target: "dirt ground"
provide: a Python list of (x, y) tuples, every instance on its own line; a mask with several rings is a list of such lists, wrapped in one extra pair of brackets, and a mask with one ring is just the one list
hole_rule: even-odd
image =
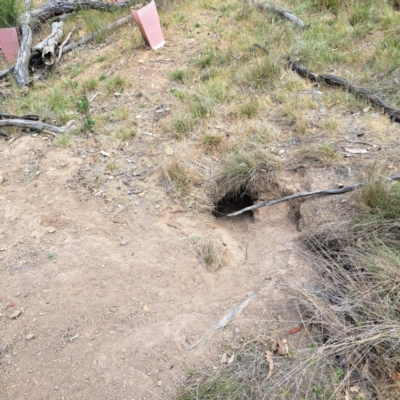
[[(174, 106), (166, 102), (170, 87), (169, 71), (184, 65), (201, 48), (208, 34), (206, 29), (194, 38), (183, 39), (164, 28), (168, 39), (165, 49), (158, 53), (140, 49), (130, 56), (118, 42), (118, 33), (114, 39), (122, 56), (106, 71), (117, 71), (128, 83), (127, 91), (94, 101), (93, 110), (108, 112), (122, 106), (127, 107), (137, 120), (138, 136), (118, 146), (92, 135), (77, 140), (73, 147), (57, 147), (43, 136), (23, 136), (12, 142), (0, 142), (0, 373), (0, 400), (85, 399), (172, 399), (188, 370), (218, 365), (223, 353), (220, 347), (223, 341), (240, 342), (245, 334), (259, 333), (272, 338), (279, 337), (299, 323), (298, 316), (284, 284), (308, 282), (316, 273), (301, 253), (301, 204), (282, 204), (233, 219), (216, 218), (202, 207), (185, 207), (170, 198), (157, 180), (157, 163), (162, 155), (181, 151), (184, 145), (176, 142), (171, 150), (168, 139), (162, 139), (163, 128), (157, 111)], [(277, 197), (299, 191), (320, 189), (354, 181), (354, 177), (333, 170), (321, 177), (320, 172), (282, 172), (274, 192), (262, 193), (259, 200)], [(188, 348), (200, 340), (215, 323), (255, 292), (257, 296), (233, 322), (216, 334), (203, 352)], [(219, 245), (223, 256), (222, 268), (215, 272), (208, 270), (200, 258), (200, 241), (207, 237)], [(107, 46), (89, 46), (88, 60), (108, 53)], [(98, 63), (82, 74), (81, 80), (102, 74)], [(110, 160), (116, 160), (122, 168), (113, 174), (104, 166)], [(319, 201), (309, 202), (308, 224), (319, 207)], [(68, 63), (76, 62), (83, 53), (69, 55)], [(104, 129), (111, 129), (117, 122), (110, 119)], [(202, 26), (207, 24), (207, 15), (199, 16)], [(143, 99), (148, 99), (146, 107), (142, 108)], [(341, 205), (341, 198), (333, 202)]]
[[(105, 200), (80, 187), (77, 182), (83, 160), (66, 149), (55, 148), (39, 137), (23, 137), (11, 144), (2, 144), (0, 161), (1, 181), (1, 263), (2, 385), (2, 399), (97, 399), (135, 399), (172, 398), (177, 384), (187, 370), (195, 366), (217, 365), (222, 353), (217, 348), (221, 340), (232, 338), (247, 330), (273, 333), (273, 327), (282, 333), (293, 326), (281, 282), (288, 280), (303, 281), (308, 279), (309, 269), (296, 254), (298, 232), (288, 204), (261, 210), (254, 215), (233, 220), (216, 220), (210, 215), (183, 212), (165, 197), (159, 209), (147, 196), (135, 196), (136, 211), (126, 207), (117, 217)], [(224, 267), (216, 272), (209, 272), (201, 262), (194, 241), (213, 225), (213, 237), (225, 246)], [(217, 335), (203, 354), (187, 348), (201, 338), (203, 334), (231, 309), (256, 291), (257, 296), (234, 322)], [(23, 312), (16, 319), (9, 319), (16, 310)]]

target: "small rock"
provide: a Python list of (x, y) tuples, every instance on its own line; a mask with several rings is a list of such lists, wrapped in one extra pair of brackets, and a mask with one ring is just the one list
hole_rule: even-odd
[(10, 319), (14, 319), (18, 317), (22, 314), (22, 311), (21, 310), (17, 310), (15, 311), (11, 314), (9, 316)]
[(157, 383), (157, 386), (160, 386), (158, 387), (162, 386), (162, 382), (160, 379)]
[(56, 391), (60, 388), (57, 386), (55, 386), (54, 389)]
[(140, 197), (144, 197), (145, 196), (145, 192), (142, 192), (137, 195)]
[(121, 93), (119, 92), (115, 92), (114, 95), (116, 97), (120, 97), (121, 95)]
[(147, 313), (149, 312), (149, 308), (147, 306), (143, 306), (143, 310), (146, 314)]
[(0, 175), (0, 183), (1, 185), (4, 181), (5, 183), (5, 179), (3, 175)]
[(29, 340), (33, 339), (35, 336), (35, 334), (30, 332), (30, 333), (27, 334), (26, 339)]
[(56, 228), (52, 227), (49, 227), (47, 230), (48, 233), (52, 234), (52, 233), (56, 232)]

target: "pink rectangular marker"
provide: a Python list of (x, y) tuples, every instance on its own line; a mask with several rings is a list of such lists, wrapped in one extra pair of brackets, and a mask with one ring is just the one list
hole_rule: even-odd
[(2, 50), (7, 61), (11, 63), (15, 63), (17, 61), (19, 48), (19, 44), (17, 30), (14, 26), (13, 28), (0, 28), (0, 47)]
[(161, 48), (165, 43), (162, 32), (159, 18), (155, 2), (154, 0), (150, 2), (150, 3), (138, 10), (131, 9), (134, 18), (141, 32), (144, 39), (149, 46), (154, 50)]

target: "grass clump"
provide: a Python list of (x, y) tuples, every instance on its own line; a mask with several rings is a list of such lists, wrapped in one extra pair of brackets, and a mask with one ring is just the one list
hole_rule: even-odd
[(0, 0), (0, 28), (7, 28), (14, 27), (18, 25), (18, 20), (19, 16), (23, 13), (24, 9), (24, 4), (22, 0)]
[(251, 118), (258, 114), (259, 108), (259, 104), (257, 100), (251, 100), (241, 105), (239, 109), (239, 114), (248, 118)]
[(106, 166), (107, 170), (108, 170), (113, 172), (118, 170), (120, 167), (120, 166), (117, 162), (113, 161), (112, 161), (108, 163), (107, 164)]
[(99, 84), (98, 80), (95, 78), (90, 78), (83, 82), (82, 86), (84, 90), (91, 91), (97, 88)]
[(327, 144), (329, 145), (320, 145), (308, 146), (298, 150), (294, 153), (294, 157), (296, 158), (298, 163), (308, 165), (318, 166), (322, 167), (327, 166), (331, 166), (337, 159), (337, 155), (334, 146)]
[(218, 270), (221, 266), (221, 256), (219, 255), (217, 250), (214, 244), (211, 240), (207, 239), (201, 244), (200, 253), (202, 260), (208, 269), (212, 269), (214, 271)]
[(106, 84), (106, 88), (109, 93), (111, 93), (123, 89), (125, 85), (125, 80), (117, 75), (109, 79)]
[(168, 194), (175, 198), (183, 197), (189, 193), (192, 181), (188, 170), (181, 162), (174, 158), (171, 162), (162, 169), (161, 178), (165, 188)]
[(215, 151), (219, 150), (222, 144), (223, 140), (223, 136), (218, 134), (205, 134), (201, 139), (202, 143), (206, 150), (207, 151)]
[(178, 69), (180, 70), (175, 70), (170, 73), (172, 79), (178, 82), (184, 83), (184, 78), (185, 78), (187, 74), (187, 70), (183, 69)]
[(172, 133), (175, 138), (180, 139), (181, 139), (187, 135), (192, 131), (195, 124), (195, 120), (194, 119), (190, 114), (186, 113), (181, 113), (183, 114), (179, 114), (172, 119)]
[(251, 192), (258, 193), (261, 183), (271, 184), (276, 174), (279, 170), (281, 166), (280, 162), (268, 155), (261, 152), (256, 152), (251, 154), (241, 151), (237, 151), (229, 156), (227, 160), (217, 175), (215, 182), (218, 191), (225, 195), (228, 194), (233, 197), (238, 196), (242, 193)]

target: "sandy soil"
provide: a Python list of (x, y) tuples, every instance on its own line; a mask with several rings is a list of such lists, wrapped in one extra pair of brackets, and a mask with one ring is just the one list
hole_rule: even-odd
[[(1, 286), (0, 296), (2, 332), (1, 336), (2, 398), (7, 399), (106, 399), (172, 398), (179, 380), (189, 368), (217, 364), (221, 354), (217, 347), (221, 340), (232, 338), (248, 329), (264, 332), (275, 326), (278, 334), (293, 326), (291, 314), (285, 314), (285, 292), (278, 284), (285, 280), (301, 281), (307, 279), (308, 270), (296, 255), (298, 230), (287, 205), (261, 210), (253, 217), (243, 217), (237, 220), (216, 220), (210, 215), (184, 212), (165, 197), (160, 208), (155, 207), (153, 201), (145, 196), (135, 196), (134, 207), (127, 207), (116, 216), (104, 199), (79, 186), (79, 171), (83, 168), (81, 159), (67, 149), (54, 148), (39, 137), (22, 137), (10, 145), (3, 143), (0, 148), (1, 194), (0, 238)], [(246, 299), (255, 291), (259, 294), (233, 323), (216, 335), (203, 354), (186, 349), (201, 338), (204, 333), (232, 308)], [(212, 238), (225, 247), (224, 268), (210, 273), (200, 261), (196, 239), (211, 230)], [(14, 319), (9, 318), (17, 309), (23, 313)], [(284, 326), (276, 326), (277, 312)]]

